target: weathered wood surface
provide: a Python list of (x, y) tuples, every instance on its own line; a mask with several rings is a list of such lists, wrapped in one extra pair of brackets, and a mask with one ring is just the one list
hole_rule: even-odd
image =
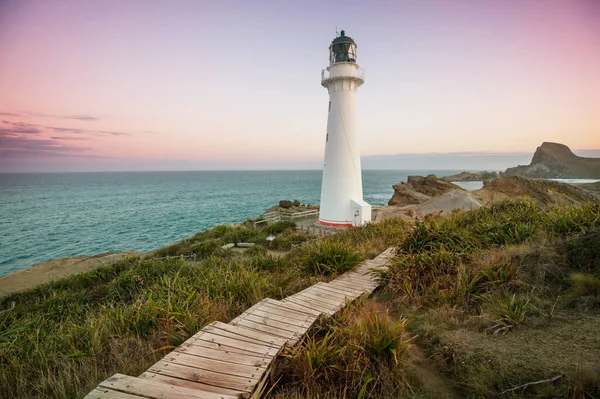
[(142, 395), (145, 397), (171, 399), (234, 399), (238, 397), (234, 395), (227, 395), (208, 392), (199, 392), (195, 389), (187, 388), (134, 377), (117, 374), (100, 383), (99, 387), (129, 394)]
[(376, 270), (384, 270), (394, 254), (392, 247), (374, 259), (363, 262), (350, 271), (326, 283), (320, 282), (282, 300), (265, 299), (252, 306), (229, 323), (213, 322), (191, 337), (138, 377), (133, 377), (117, 374), (100, 383), (85, 399), (137, 399), (141, 398), (184, 399), (213, 399), (256, 398), (270, 378), (274, 362), (279, 354), (288, 348), (298, 344), (319, 317), (334, 315), (350, 302), (362, 296), (370, 295), (378, 286)]

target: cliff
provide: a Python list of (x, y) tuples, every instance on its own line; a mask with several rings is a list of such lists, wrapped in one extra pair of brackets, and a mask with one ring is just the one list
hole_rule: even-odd
[(565, 145), (557, 143), (545, 142), (536, 149), (530, 165), (521, 165), (507, 169), (504, 174), (511, 176), (521, 176), (537, 178), (600, 178), (600, 158), (586, 158), (577, 156)]
[(419, 204), (425, 202), (430, 199), (452, 190), (462, 190), (462, 188), (451, 183), (437, 178), (435, 175), (431, 174), (425, 177), (419, 176), (409, 176), (406, 183), (402, 182), (397, 185), (393, 185), (394, 193), (392, 197), (388, 202), (388, 206), (401, 206), (413, 204)]
[(483, 181), (490, 180), (498, 178), (498, 173), (494, 171), (490, 172), (489, 171), (473, 172), (467, 172), (465, 171), (458, 174), (451, 175), (443, 177), (443, 180), (449, 182), (454, 182), (477, 181)]

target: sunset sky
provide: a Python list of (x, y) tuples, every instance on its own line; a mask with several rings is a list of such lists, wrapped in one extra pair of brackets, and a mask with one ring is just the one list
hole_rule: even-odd
[(385, 154), (486, 153), (530, 154), (544, 141), (562, 142), (581, 154), (600, 149), (600, 0), (511, 0), (283, 1), (46, 0), (0, 0), (0, 171), (50, 171), (319, 168), (324, 151), (328, 96), (320, 84), (321, 70), (328, 65), (328, 45), (341, 28), (359, 44), (357, 61), (365, 71), (366, 82), (357, 93), (361, 154), (366, 157)]

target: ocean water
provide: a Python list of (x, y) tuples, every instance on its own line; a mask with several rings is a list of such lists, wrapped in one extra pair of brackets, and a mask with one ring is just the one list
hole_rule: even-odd
[[(158, 248), (219, 224), (230, 224), (256, 217), (282, 199), (298, 200), (304, 203), (319, 204), (322, 171), (307, 171), (220, 171), (150, 172), (64, 173), (30, 174), (0, 174), (0, 276), (52, 259), (82, 255), (93, 255), (105, 252), (132, 249), (144, 252)], [(441, 176), (461, 172), (457, 170), (381, 170), (365, 170), (363, 174), (364, 199), (374, 205), (385, 205), (393, 193), (392, 185), (406, 180), (408, 175), (424, 175), (431, 173)]]

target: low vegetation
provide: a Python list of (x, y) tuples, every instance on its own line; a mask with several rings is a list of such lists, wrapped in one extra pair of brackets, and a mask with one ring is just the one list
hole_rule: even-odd
[(389, 397), (390, 393), (397, 397), (410, 387), (411, 375), (405, 355), (408, 345), (405, 327), (406, 320), (393, 320), (386, 314), (379, 314), (376, 302), (361, 300), (350, 305), (334, 318), (318, 325), (294, 353), (287, 356), (284, 366), (284, 372), (272, 394), (274, 398), (306, 397), (315, 398), (321, 397), (344, 398)]
[[(382, 278), (385, 283), (384, 296), (394, 302), (394, 306), (415, 319), (407, 328), (419, 336), (419, 342), (456, 383), (456, 388), (462, 396), (493, 398), (502, 393), (503, 397), (597, 397), (600, 393), (600, 340), (592, 327), (600, 321), (600, 267), (600, 241), (597, 236), (600, 226), (600, 206), (596, 203), (581, 206), (544, 208), (527, 201), (508, 201), (490, 207), (444, 217), (434, 215), (416, 223), (407, 238), (399, 244), (397, 257)], [(525, 385), (542, 380), (549, 380), (544, 383)]]
[[(521, 199), (447, 216), (430, 216), (411, 225), (397, 218), (317, 239), (285, 222), (260, 228), (219, 226), (156, 252), (153, 257), (196, 255), (195, 261), (178, 258), (153, 260), (149, 257), (132, 258), (83, 274), (44, 285), (23, 293), (0, 298), (0, 397), (82, 397), (101, 381), (115, 373), (137, 375), (212, 320), (228, 321), (264, 297), (282, 298), (319, 281), (327, 281), (361, 261), (375, 256), (390, 246), (396, 246), (396, 255), (387, 271), (378, 274), (383, 286), (371, 300), (360, 300), (331, 319), (322, 321), (309, 332), (304, 342), (285, 358), (275, 384), (267, 389), (269, 398), (435, 398), (439, 397), (526, 398), (590, 398), (600, 396), (600, 337), (596, 332), (600, 320), (600, 204), (546, 208)], [(431, 385), (432, 372), (424, 372), (414, 360), (419, 347), (426, 353), (420, 357), (447, 378), (442, 390)], [(250, 241), (257, 244), (248, 250), (223, 250), (223, 244)], [(268, 235), (278, 236), (271, 244), (265, 240)]]
[[(256, 230), (249, 226), (219, 226), (144, 257), (132, 257), (109, 266), (36, 287), (29, 291), (0, 298), (0, 398), (79, 398), (84, 396), (101, 381), (116, 373), (138, 375), (208, 323), (217, 320), (227, 322), (264, 297), (282, 298), (328, 277), (317, 271), (303, 267), (305, 259), (325, 253), (333, 247), (333, 257), (321, 257), (320, 268), (334, 275), (366, 258), (374, 256), (401, 239), (407, 229), (403, 221), (393, 221), (345, 232), (321, 239), (315, 244), (298, 245), (288, 252), (293, 243), (304, 243), (317, 238), (293, 229), (294, 225), (283, 221)], [(221, 249), (223, 244), (241, 242), (256, 242), (254, 247), (244, 251)], [(196, 254), (196, 260), (176, 258), (153, 260), (152, 258)], [(270, 244), (265, 238), (272, 234), (278, 237)]]

